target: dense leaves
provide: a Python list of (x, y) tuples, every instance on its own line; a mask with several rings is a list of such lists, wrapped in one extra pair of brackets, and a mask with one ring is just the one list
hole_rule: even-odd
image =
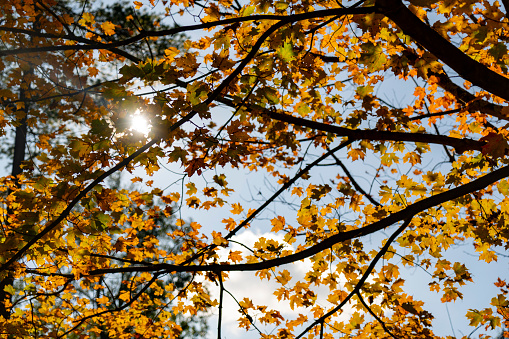
[[(337, 1), (154, 1), (117, 4), (101, 8), (92, 3), (4, 0), (0, 6), (1, 135), (14, 139), (11, 174), (1, 178), (0, 277), (0, 332), (14, 337), (65, 338), (83, 337), (168, 338), (182, 335), (182, 319), (215, 309), (218, 314), (217, 337), (221, 337), (223, 314), (238, 312), (238, 326), (265, 338), (333, 337), (376, 338), (438, 338), (433, 315), (421, 289), (406, 283), (409, 267), (418, 267), (427, 272), (425, 288), (437, 293), (434, 303), (449, 303), (463, 298), (464, 290), (476, 282), (470, 266), (497, 262), (509, 247), (508, 121), (509, 109), (507, 2), (474, 0), (410, 1), (393, 0)], [(500, 279), (493, 281), (499, 292), (463, 314), (470, 326), (496, 330), (509, 323), (506, 272), (500, 270)], [(257, 302), (253, 295), (236, 295), (227, 289), (235, 270), (246, 274), (245, 283), (253, 281), (252, 270), (279, 305), (288, 305), (290, 312)], [(108, 178), (119, 173), (126, 175), (137, 185), (127, 190), (108, 183)], [(464, 245), (481, 263), (451, 255), (457, 245)], [(234, 298), (236, 309), (224, 310), (225, 298)], [(168, 46), (168, 40), (183, 42)]]

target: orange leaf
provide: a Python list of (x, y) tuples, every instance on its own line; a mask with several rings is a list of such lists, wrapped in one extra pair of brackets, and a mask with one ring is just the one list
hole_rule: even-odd
[(115, 34), (115, 25), (112, 23), (108, 21), (105, 22), (101, 24), (101, 28), (105, 34), (109, 36)]
[(232, 203), (232, 208), (231, 213), (233, 214), (237, 214), (235, 215), (242, 213), (243, 209), (241, 205), (238, 203), (234, 203), (233, 205)]

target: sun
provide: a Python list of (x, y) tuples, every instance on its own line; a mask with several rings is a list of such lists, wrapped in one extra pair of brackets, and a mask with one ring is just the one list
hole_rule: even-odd
[(148, 135), (152, 126), (149, 123), (147, 119), (143, 116), (142, 112), (138, 109), (134, 113), (131, 118), (131, 126), (130, 130), (138, 132), (146, 136)]

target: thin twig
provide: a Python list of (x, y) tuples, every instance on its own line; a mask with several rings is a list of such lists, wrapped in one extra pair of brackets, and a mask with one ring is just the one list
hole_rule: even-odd
[(346, 167), (334, 153), (333, 152), (332, 156), (336, 162), (336, 164), (340, 166), (343, 170), (357, 191), (358, 191), (367, 198), (370, 202), (376, 206), (381, 206), (381, 204), (377, 202), (374, 198), (361, 187), (353, 177)]
[(358, 297), (362, 304), (375, 319), (379, 322), (382, 327), (391, 337), (395, 339), (399, 339), (399, 337), (396, 337), (386, 326), (385, 322), (382, 321), (371, 309), (366, 303), (363, 298), (359, 290), (357, 293), (357, 297)]
[(410, 225), (413, 214), (391, 235), (385, 244), (372, 261), (363, 275), (354, 288), (350, 293), (339, 305), (316, 320), (311, 324), (302, 332), (294, 339), (298, 339), (302, 337), (314, 327), (318, 324), (326, 320), (326, 319), (342, 309), (345, 304), (358, 292), (373, 270), (378, 261), (380, 260), (389, 248), (392, 242)]
[(220, 289), (219, 302), (219, 306), (218, 325), (218, 339), (221, 339), (221, 325), (222, 319), (223, 299), (223, 294), (224, 288), (222, 278), (222, 272), (218, 272), (217, 275), (219, 282)]

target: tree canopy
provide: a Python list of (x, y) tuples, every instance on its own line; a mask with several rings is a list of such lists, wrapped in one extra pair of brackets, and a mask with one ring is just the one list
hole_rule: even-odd
[[(111, 338), (173, 338), (182, 334), (178, 319), (214, 309), (218, 315), (217, 338), (221, 338), (224, 313), (238, 313), (238, 328), (253, 330), (262, 338), (439, 338), (432, 313), (415, 286), (405, 283), (407, 267), (417, 267), (428, 273), (424, 286), (435, 293), (435, 303), (448, 303), (463, 298), (462, 290), (475, 285), (477, 277), (470, 274), (471, 257), (459, 259), (449, 254), (455, 245), (467, 246), (486, 265), (506, 255), (509, 244), (509, 123), (508, 32), (509, 1), (465, 0), (333, 0), (208, 0), (137, 1), (100, 10), (93, 1), (5, 0), (0, 3), (0, 133), (4, 139), (14, 137), (11, 174), (1, 177), (0, 283), (0, 334), (15, 338), (100, 338), (106, 330)], [(508, 283), (503, 268), (495, 284), (499, 291), (463, 314), (473, 328), (499, 329), (509, 326)], [(253, 295), (236, 295), (227, 289), (232, 272), (255, 272), (260, 285), (269, 281), (278, 286), (271, 291), (273, 299), (291, 305), (292, 315), (256, 302)], [(108, 177), (125, 172), (137, 186), (127, 190), (108, 183)], [(146, 120), (143, 132), (132, 123), (136, 115)], [(250, 243), (241, 243), (243, 233), (260, 234)], [(225, 298), (235, 299), (236, 309), (224, 309)], [(301, 277), (292, 273), (297, 266), (307, 268)], [(180, 38), (177, 48), (166, 42)], [(187, 273), (186, 284), (177, 277)], [(201, 214), (207, 217), (185, 222)], [(165, 227), (174, 220), (177, 227)]]

